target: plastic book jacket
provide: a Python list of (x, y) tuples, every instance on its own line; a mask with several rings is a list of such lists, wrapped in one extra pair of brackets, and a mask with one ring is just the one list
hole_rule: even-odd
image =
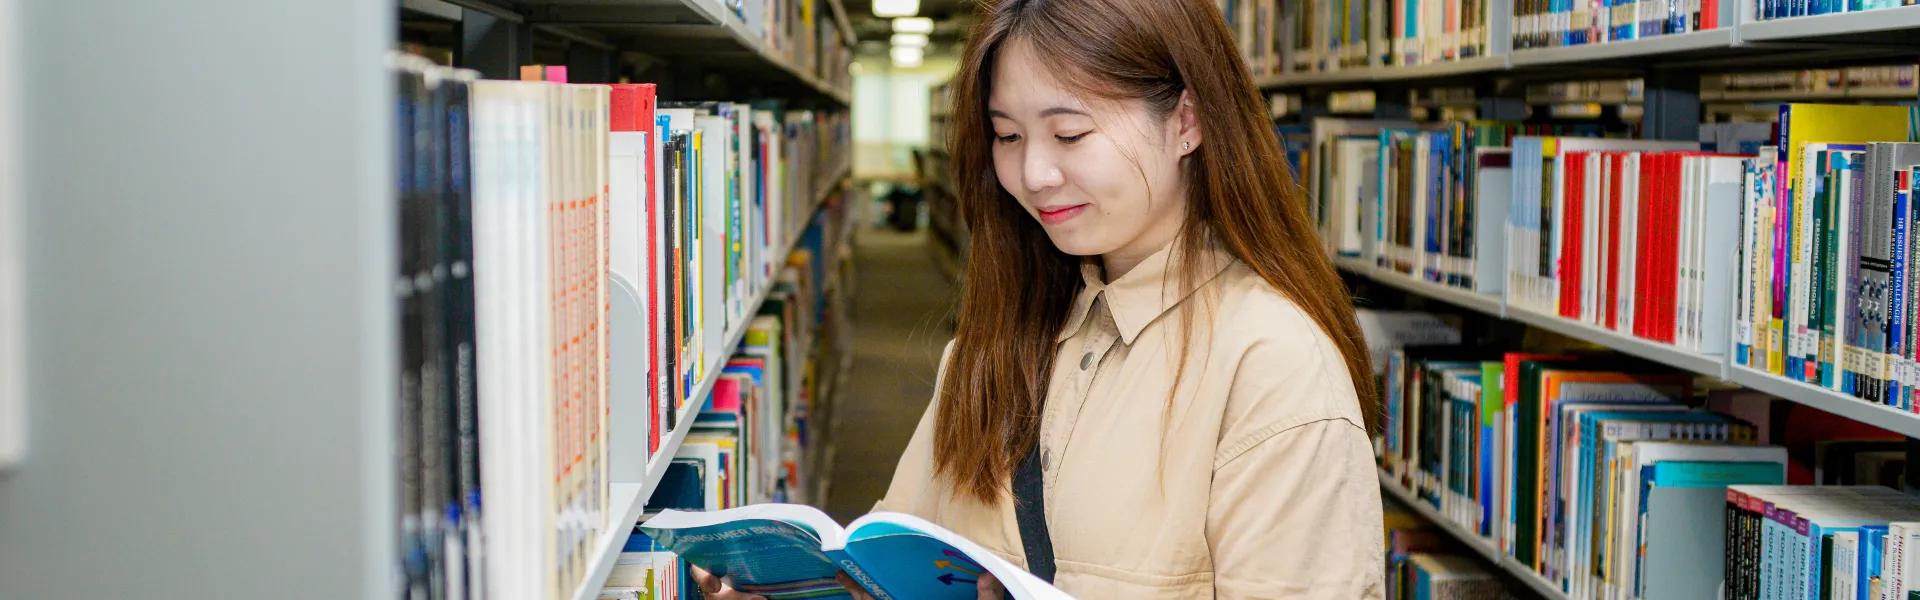
[(843, 528), (813, 507), (784, 504), (762, 504), (711, 512), (665, 511), (640, 525), (640, 529), (689, 563), (732, 579), (734, 588), (774, 600), (851, 597), (835, 578), (843, 570), (878, 600), (971, 600), (977, 597), (976, 586), (982, 573), (990, 573), (1005, 587), (1010, 597), (1022, 600), (1067, 599), (1071, 596), (952, 532), (917, 517), (898, 513), (871, 513)]

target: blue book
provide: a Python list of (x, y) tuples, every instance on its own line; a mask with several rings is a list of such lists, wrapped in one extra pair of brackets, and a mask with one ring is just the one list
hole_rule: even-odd
[(1868, 525), (1860, 528), (1859, 565), (1856, 587), (1858, 594), (1856, 598), (1839, 600), (1878, 600), (1869, 597), (1870, 584), (1880, 577), (1885, 544), (1885, 538), (1888, 532), (1888, 527), (1884, 525)]
[[(1901, 356), (1904, 349), (1905, 315), (1905, 286), (1908, 256), (1909, 198), (1903, 194), (1894, 194), (1892, 198), (1893, 204), (1893, 238), (1892, 257), (1886, 314), (1885, 353), (1890, 356)], [(1900, 396), (1901, 386), (1899, 377), (1889, 377), (1884, 383), (1883, 402), (1895, 404)]]
[(665, 511), (641, 524), (638, 529), (688, 563), (729, 579), (737, 590), (775, 600), (852, 598), (836, 579), (843, 571), (876, 599), (974, 600), (981, 575), (990, 573), (1007, 591), (1010, 597), (1021, 600), (1066, 600), (1072, 597), (959, 535), (912, 515), (878, 512), (860, 518), (843, 528), (815, 507), (789, 504), (761, 504), (711, 512)]

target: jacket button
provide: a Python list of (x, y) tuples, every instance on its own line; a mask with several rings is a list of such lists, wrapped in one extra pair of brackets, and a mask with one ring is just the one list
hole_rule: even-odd
[(1089, 369), (1092, 364), (1094, 357), (1094, 353), (1090, 352), (1084, 354), (1079, 363), (1079, 366), (1082, 371)]
[(1051, 463), (1050, 456), (1050, 449), (1042, 448), (1040, 455), (1041, 466), (1043, 471), (1049, 471)]

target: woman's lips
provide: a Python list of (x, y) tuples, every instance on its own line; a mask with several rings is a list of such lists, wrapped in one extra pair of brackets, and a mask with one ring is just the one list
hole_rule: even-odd
[(1075, 205), (1052, 208), (1046, 208), (1038, 209), (1039, 218), (1043, 224), (1052, 225), (1062, 223), (1080, 214), (1080, 213), (1091, 204), (1084, 203)]

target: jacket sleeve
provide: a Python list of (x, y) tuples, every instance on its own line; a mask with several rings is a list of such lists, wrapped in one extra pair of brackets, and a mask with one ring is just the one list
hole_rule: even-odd
[(1215, 457), (1206, 529), (1215, 571), (1216, 598), (1281, 598), (1373, 599), (1384, 597), (1383, 523), (1378, 474), (1356, 393), (1337, 348), (1300, 316), (1292, 328), (1254, 343), (1242, 354), (1229, 389), (1225, 417)]
[(1358, 425), (1344, 418), (1330, 418), (1299, 424), (1259, 441), (1215, 470), (1207, 524), (1209, 544), (1214, 563), (1216, 599), (1255, 598), (1372, 599), (1384, 597), (1383, 533), (1379, 490), (1367, 435)]

